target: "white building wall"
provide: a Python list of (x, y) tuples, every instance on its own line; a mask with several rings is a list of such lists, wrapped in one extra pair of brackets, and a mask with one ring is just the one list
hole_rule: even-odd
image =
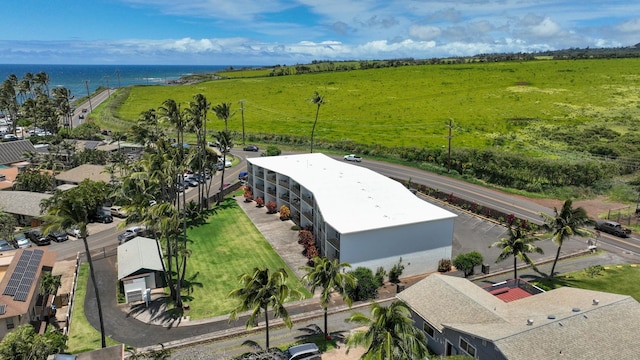
[(340, 239), (340, 261), (350, 263), (353, 269), (360, 266), (370, 268), (374, 273), (380, 265), (387, 271), (398, 262), (400, 256), (405, 267), (402, 277), (424, 274), (436, 271), (440, 258), (451, 258), (454, 218), (447, 219), (374, 230), (350, 234), (341, 234)]

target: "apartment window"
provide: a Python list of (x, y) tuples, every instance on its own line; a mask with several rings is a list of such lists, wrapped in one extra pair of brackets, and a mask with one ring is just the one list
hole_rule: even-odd
[(432, 338), (436, 337), (435, 336), (435, 329), (431, 326), (425, 321), (424, 323), (423, 321), (423, 330)]
[(11, 316), (10, 318), (6, 318), (6, 325), (9, 330), (14, 328), (15, 327), (14, 320)]
[(462, 350), (470, 356), (475, 357), (476, 352), (476, 348), (469, 344), (466, 340), (461, 337), (460, 340), (459, 344), (461, 349)]

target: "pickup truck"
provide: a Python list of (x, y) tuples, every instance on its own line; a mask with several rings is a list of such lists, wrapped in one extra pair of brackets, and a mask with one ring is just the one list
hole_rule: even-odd
[(362, 158), (353, 154), (349, 154), (344, 156), (344, 160), (348, 161), (361, 162), (362, 160)]
[(629, 237), (632, 231), (629, 229), (622, 227), (622, 225), (616, 222), (610, 221), (597, 221), (595, 227), (596, 230), (608, 233), (617, 236), (625, 238)]

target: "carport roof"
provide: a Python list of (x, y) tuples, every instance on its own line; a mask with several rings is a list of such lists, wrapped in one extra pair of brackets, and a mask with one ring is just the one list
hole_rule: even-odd
[(455, 214), (420, 199), (398, 182), (371, 170), (354, 164), (337, 161), (321, 153), (252, 158), (246, 159), (252, 164), (287, 176), (312, 192), (325, 221), (342, 234), (352, 233), (376, 229), (455, 218)]
[(119, 280), (129, 276), (141, 270), (156, 271), (163, 271), (162, 261), (158, 253), (157, 240), (139, 236), (117, 247), (118, 267), (118, 278)]

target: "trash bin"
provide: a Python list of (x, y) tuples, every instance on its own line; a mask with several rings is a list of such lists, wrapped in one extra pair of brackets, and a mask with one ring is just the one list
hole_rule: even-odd
[(396, 284), (396, 292), (398, 293), (404, 290), (405, 288), (405, 284), (401, 282), (397, 283)]
[(483, 274), (488, 274), (490, 271), (490, 266), (487, 264), (482, 264), (482, 268), (481, 270)]

